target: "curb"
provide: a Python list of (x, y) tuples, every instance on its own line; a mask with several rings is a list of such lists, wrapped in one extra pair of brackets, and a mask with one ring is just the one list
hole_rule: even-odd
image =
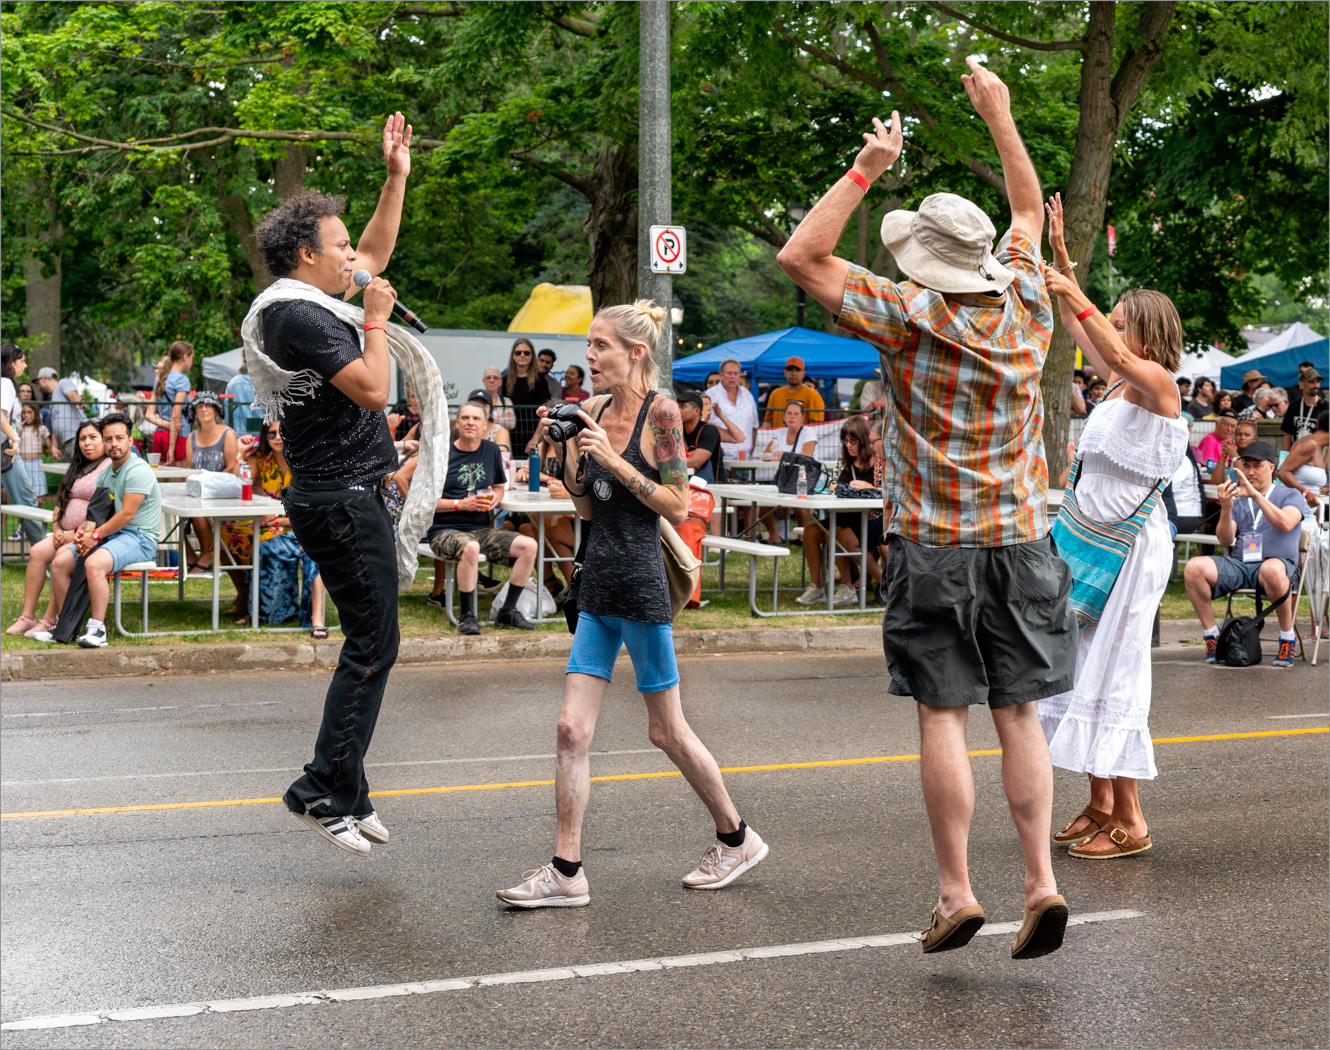
[[(203, 673), (238, 670), (333, 668), (338, 659), (342, 642), (331, 640), (321, 642), (221, 643), (93, 649), (61, 648), (55, 650), (0, 653), (0, 681), (11, 682), (64, 678), (129, 676), (159, 673)], [(849, 650), (881, 652), (882, 632), (877, 624), (839, 627), (708, 629), (677, 631), (674, 635), (676, 654), (685, 656)], [(561, 659), (571, 650), (572, 635), (545, 633), (519, 636), (493, 633), (472, 638), (403, 639), (399, 650), (398, 665), (465, 661)], [(1194, 620), (1171, 620), (1161, 623), (1161, 641), (1166, 647), (1196, 642), (1199, 632)]]

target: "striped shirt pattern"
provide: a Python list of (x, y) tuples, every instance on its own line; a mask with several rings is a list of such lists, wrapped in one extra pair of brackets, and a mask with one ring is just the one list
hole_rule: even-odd
[(1001, 298), (974, 294), (944, 295), (908, 281), (892, 282), (851, 264), (838, 327), (878, 347), (886, 395), (884, 450), (897, 469), (884, 495), (891, 517), (886, 530), (928, 547), (995, 547), (1040, 540), (1047, 532), (1048, 477), (1042, 433), (1044, 412), (1039, 383), (1054, 327), (1052, 308), (1040, 269), (1039, 249), (1026, 232), (1012, 229), (1003, 237), (995, 257), (1017, 275)]

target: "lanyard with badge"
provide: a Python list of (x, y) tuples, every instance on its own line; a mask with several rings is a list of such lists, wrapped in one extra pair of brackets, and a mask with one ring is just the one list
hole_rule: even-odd
[(1262, 537), (1258, 531), (1263, 519), (1263, 511), (1257, 509), (1253, 499), (1248, 497), (1247, 502), (1252, 520), (1252, 535), (1244, 542), (1242, 554), (1243, 563), (1259, 563), (1263, 560), (1262, 553)]

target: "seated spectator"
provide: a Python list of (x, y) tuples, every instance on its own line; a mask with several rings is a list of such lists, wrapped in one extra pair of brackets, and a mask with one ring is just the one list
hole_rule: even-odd
[[(1244, 450), (1257, 439), (1258, 429), (1255, 420), (1245, 420), (1238, 422), (1231, 438), (1220, 442), (1220, 457), (1209, 473), (1209, 484), (1220, 485), (1225, 479), (1226, 470), (1233, 466)], [(1207, 452), (1214, 446), (1208, 445)], [(1203, 462), (1198, 455), (1198, 462)], [(1231, 417), (1224, 416), (1225, 421)]]
[[(289, 518), (281, 515), (260, 520), (260, 552), (259, 613), (261, 623), (280, 624), (298, 616), (302, 626), (318, 625), (314, 632), (315, 638), (327, 638), (327, 631), (321, 626), (324, 601), (323, 585), (317, 564), (305, 555), (291, 529)], [(257, 442), (242, 454), (249, 464), (254, 490), (259, 494), (281, 501), (284, 489), (291, 483), (291, 473), (284, 454), (284, 444), (279, 423), (275, 421), (264, 425)], [(235, 564), (247, 565), (253, 560), (254, 523), (251, 519), (225, 522), (221, 527), (222, 543)], [(249, 572), (228, 571), (238, 595), (227, 615), (234, 616), (236, 626), (250, 625), (250, 592)], [(316, 620), (311, 618), (314, 611), (321, 613)]]
[[(496, 443), (505, 454), (510, 461), (512, 453), (510, 432), (494, 419), (490, 393), (481, 387), (468, 394), (467, 402), (480, 406), (486, 417), (486, 428), (483, 434), (483, 439)], [(505, 474), (509, 473), (505, 466)]]
[[(717, 481), (726, 481), (724, 452), (726, 443), (743, 444), (749, 437), (732, 421), (721, 415), (711, 398), (706, 394), (701, 394), (702, 412), (702, 421), (716, 427), (722, 443), (716, 453), (716, 473)], [(719, 525), (719, 510), (713, 517), (713, 524)]]
[[(544, 543), (555, 558), (568, 560), (546, 560), (544, 585), (557, 599), (561, 597), (572, 576), (572, 557), (576, 548), (576, 535), (572, 515), (544, 515)], [(555, 447), (546, 437), (547, 420), (542, 417), (538, 424), (535, 440), (540, 463), (539, 484), (546, 488), (552, 499), (571, 499), (563, 482), (562, 464)], [(539, 530), (528, 514), (511, 514), (506, 516), (507, 525), (535, 542), (539, 541)], [(525, 485), (529, 479), (529, 466), (524, 460), (514, 470), (515, 485)], [(501, 585), (483, 573), (479, 576), (481, 590), (488, 592), (497, 591)], [(565, 579), (561, 583), (556, 574), (556, 569)]]
[(1178, 388), (1180, 404), (1185, 405), (1189, 402), (1191, 387), (1191, 381), (1183, 376), (1176, 379), (1176, 384)]
[(1202, 473), (1193, 449), (1188, 441), (1184, 458), (1172, 477), (1169, 484), (1163, 491), (1162, 496), (1168, 516), (1172, 537), (1176, 538), (1179, 533), (1192, 533), (1199, 530), (1205, 519), (1205, 503)]
[(1327, 423), (1330, 418), (1330, 408), (1323, 404), (1315, 417), (1315, 431), (1295, 442), (1278, 471), (1278, 479), (1286, 486), (1301, 492), (1306, 501), (1307, 509), (1304, 513), (1304, 518), (1312, 518), (1327, 486)]
[[(867, 422), (859, 415), (847, 420), (841, 431), (841, 458), (836, 485), (857, 489), (881, 491), (883, 482), (880, 442), (874, 445)], [(822, 585), (823, 547), (827, 542), (827, 529), (815, 518), (804, 526), (803, 549), (809, 568), (810, 585), (795, 601), (800, 604), (813, 605), (826, 602), (826, 593)], [(838, 558), (840, 583), (835, 587), (834, 604), (847, 604), (857, 600), (857, 594), (851, 584), (858, 560), (847, 555)], [(838, 544), (851, 553), (859, 551), (859, 521), (846, 514), (837, 525)], [(884, 516), (879, 508), (869, 519), (868, 540), (870, 553), (875, 554), (884, 542)], [(869, 573), (876, 585), (881, 579), (881, 567), (871, 555), (868, 562)]]
[(1231, 406), (1235, 412), (1240, 413), (1244, 410), (1254, 405), (1254, 396), (1256, 389), (1267, 384), (1268, 380), (1259, 370), (1253, 369), (1244, 373), (1242, 386), (1240, 390), (1233, 398)]
[[(784, 420), (786, 429), (783, 433), (779, 432), (768, 443), (761, 457), (766, 461), (778, 461), (785, 452), (792, 452), (811, 457), (814, 453), (816, 442), (815, 438), (805, 434), (803, 402), (797, 401), (788, 401), (784, 408)], [(761, 522), (766, 527), (768, 544), (777, 545), (780, 541), (776, 529), (775, 510), (768, 510), (762, 515)], [(807, 511), (795, 511), (795, 517), (800, 525), (806, 525), (808, 516)]]
[(1088, 385), (1085, 400), (1087, 413), (1092, 411), (1103, 397), (1107, 389), (1107, 383), (1103, 378), (1095, 377)]
[(560, 400), (562, 393), (562, 385), (552, 374), (552, 369), (557, 359), (555, 352), (548, 348), (542, 348), (537, 355), (537, 367), (539, 374), (544, 380), (548, 387), (550, 400)]
[[(235, 432), (224, 424), (224, 414), (219, 397), (210, 391), (200, 391), (189, 405), (186, 412), (190, 431), (186, 438), (184, 462), (192, 469), (201, 471), (224, 472), (232, 471), (239, 448)], [(198, 556), (187, 566), (190, 572), (209, 570), (213, 563), (213, 523), (211, 519), (201, 517), (191, 519), (191, 525), (199, 544)]]
[(716, 371), (708, 373), (703, 386), (703, 390), (708, 390), (715, 386), (720, 384), (721, 380), (721, 376), (720, 372)]
[[(408, 452), (417, 450), (419, 446), (419, 428), (421, 420), (418, 402), (412, 388), (406, 387), (406, 405), (398, 405), (396, 411), (387, 414), (387, 422), (393, 433), (394, 443), (400, 452)], [(412, 447), (407, 447), (409, 442)]]
[(513, 401), (504, 392), (503, 372), (497, 367), (487, 367), (482, 374), (482, 386), (490, 396), (492, 408), (492, 420), (510, 432), (516, 424), (516, 413)]
[(1267, 418), (1284, 419), (1289, 407), (1289, 396), (1287, 390), (1282, 387), (1272, 387), (1271, 392), (1271, 399), (1268, 406), (1270, 414)]
[(564, 374), (564, 381), (561, 393), (562, 400), (579, 404), (590, 398), (591, 393), (582, 386), (585, 379), (585, 375), (582, 367), (575, 364), (570, 364)]
[(20, 616), (7, 630), (6, 634), (22, 634), (29, 637), (54, 628), (59, 611), (59, 604), (53, 585), (46, 610), (40, 620), (35, 620), (36, 605), (45, 584), (48, 568), (60, 551), (74, 545), (77, 530), (83, 528), (89, 503), (93, 495), (103, 468), (108, 465), (99, 420), (86, 420), (79, 429), (69, 468), (56, 491), (52, 533), (31, 547), (26, 571), (23, 607)]
[(1215, 383), (1208, 378), (1202, 377), (1196, 381), (1193, 399), (1186, 406), (1185, 411), (1196, 421), (1213, 419), (1215, 390)]
[(800, 401), (804, 409), (807, 423), (823, 423), (825, 405), (821, 396), (814, 387), (805, 381), (805, 367), (803, 359), (797, 356), (790, 356), (785, 363), (786, 385), (772, 390), (766, 401), (766, 426), (779, 426), (783, 419), (785, 406), (792, 400)]
[(686, 464), (696, 475), (711, 484), (717, 480), (716, 469), (720, 462), (720, 451), (721, 435), (717, 427), (704, 421), (702, 399), (699, 394), (689, 391), (676, 396), (680, 410), (686, 449)]
[[(497, 624), (532, 631), (536, 626), (525, 618), (516, 605), (536, 559), (536, 544), (530, 538), (491, 526), (489, 512), (502, 499), (506, 483), (499, 446), (480, 437), (487, 423), (481, 406), (468, 402), (459, 407), (444, 490), (436, 506), (434, 521), (427, 534), (427, 542), (438, 560), (457, 562), (457, 582), (461, 600), (460, 635), (480, 634), (477, 606), (478, 558), (482, 550), (491, 563), (513, 561), (505, 602), (497, 615)], [(438, 588), (429, 598), (431, 604), (440, 605), (441, 581), (435, 581)]]
[[(1283, 436), (1282, 444), (1284, 449), (1291, 449), (1294, 442), (1309, 435), (1315, 430), (1314, 417), (1319, 407), (1325, 404), (1320, 394), (1321, 375), (1313, 366), (1307, 366), (1299, 371), (1299, 397), (1286, 409), (1281, 425)], [(20, 397), (22, 397), (22, 384), (20, 384)]]
[(1231, 412), (1236, 419), (1236, 414), (1234, 396), (1232, 392), (1220, 390), (1215, 396), (1214, 409), (1211, 414), (1214, 418), (1218, 418), (1222, 414)]
[(240, 435), (258, 433), (262, 428), (262, 412), (252, 407), (255, 395), (252, 379), (248, 375), (247, 363), (242, 354), (242, 361), (237, 373), (227, 383), (225, 391), (229, 398), (230, 424)]
[[(1277, 402), (1275, 388), (1267, 386), (1261, 386), (1251, 394), (1251, 404), (1237, 412), (1240, 419), (1247, 420), (1282, 418), (1282, 412), (1277, 413), (1275, 406)], [(1287, 394), (1282, 389), (1278, 392), (1283, 395), (1283, 400), (1287, 402)]]
[(1236, 414), (1230, 411), (1216, 417), (1213, 431), (1203, 437), (1196, 447), (1196, 457), (1205, 472), (1210, 473), (1216, 466), (1224, 461), (1224, 442), (1232, 442), (1237, 426)]
[[(1220, 516), (1215, 535), (1221, 545), (1232, 548), (1231, 555), (1203, 555), (1188, 560), (1184, 573), (1185, 588), (1204, 630), (1207, 663), (1216, 663), (1218, 631), (1212, 601), (1240, 589), (1253, 588), (1268, 601), (1276, 600), (1297, 586), (1300, 530), (1306, 498), (1299, 490), (1274, 485), (1275, 449), (1264, 441), (1253, 442), (1237, 462), (1237, 484), (1226, 481), (1219, 488)], [(1274, 667), (1292, 667), (1295, 653), (1294, 607), (1291, 597), (1275, 610), (1280, 629), (1280, 644)]]
[[(51, 564), (52, 586), (59, 605), (71, 582), (76, 556), (82, 556), (89, 592), (89, 618), (78, 644), (86, 648), (107, 646), (107, 633), (104, 622), (110, 594), (107, 576), (134, 562), (154, 560), (161, 529), (161, 495), (157, 480), (146, 460), (134, 454), (128, 416), (113, 412), (100, 420), (105, 451), (110, 461), (99, 474), (96, 488), (110, 490), (116, 510), (111, 519), (91, 531), (79, 530), (74, 544), (61, 547)], [(39, 631), (31, 636), (37, 641), (54, 642), (51, 631)]]

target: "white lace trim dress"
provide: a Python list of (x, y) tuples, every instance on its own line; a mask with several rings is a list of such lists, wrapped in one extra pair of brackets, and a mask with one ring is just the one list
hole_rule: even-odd
[[(1153, 620), (1169, 576), (1173, 547), (1165, 508), (1161, 499), (1144, 525), (1126, 558), (1097, 625), (1078, 632), (1077, 672), (1073, 690), (1038, 701), (1039, 715), (1055, 766), (1104, 778), (1152, 779), (1157, 775), (1148, 725), (1152, 686), (1150, 650)], [(1083, 512), (1099, 522), (1118, 522), (1133, 514), (1159, 478), (1173, 476), (1185, 454), (1188, 432), (1185, 421), (1163, 417), (1120, 398), (1100, 403), (1088, 420), (1077, 447), (1082, 463), (1076, 498)]]

